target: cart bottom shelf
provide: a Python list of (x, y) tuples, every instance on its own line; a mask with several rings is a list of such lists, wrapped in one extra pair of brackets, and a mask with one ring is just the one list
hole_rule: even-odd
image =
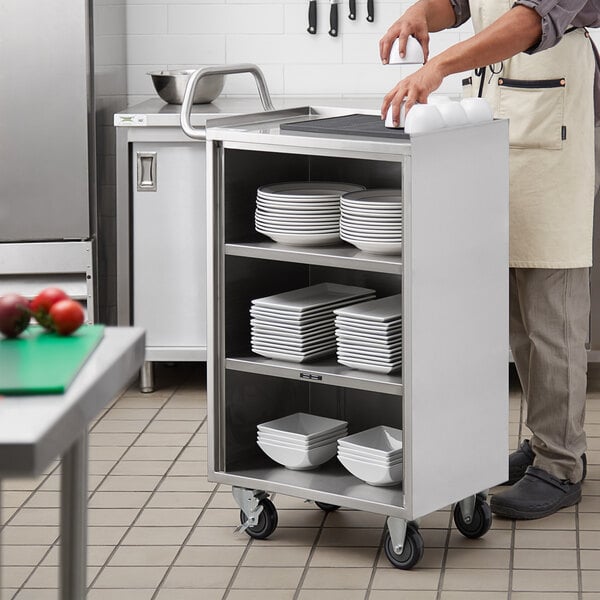
[(334, 459), (314, 470), (306, 471), (294, 471), (275, 464), (268, 459), (256, 459), (252, 464), (236, 465), (226, 471), (214, 472), (214, 481), (234, 486), (279, 493), (376, 513), (407, 518), (404, 506), (404, 493), (401, 485), (390, 487), (377, 487), (366, 484), (349, 473)]

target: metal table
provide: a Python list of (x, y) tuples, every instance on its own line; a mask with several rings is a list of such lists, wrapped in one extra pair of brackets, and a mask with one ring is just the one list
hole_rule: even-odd
[(136, 375), (144, 360), (144, 330), (140, 328), (106, 328), (104, 338), (86, 362), (64, 395), (0, 397), (0, 480), (5, 477), (36, 477), (57, 457), (62, 457), (60, 527), (60, 599), (65, 600), (82, 600), (86, 595), (86, 579), (88, 440), (87, 429), (91, 421), (129, 382)]

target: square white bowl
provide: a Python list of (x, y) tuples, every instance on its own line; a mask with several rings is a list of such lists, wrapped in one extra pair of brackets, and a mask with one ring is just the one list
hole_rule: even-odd
[(345, 428), (334, 434), (328, 434), (324, 436), (316, 438), (312, 440), (298, 440), (292, 439), (286, 436), (272, 433), (259, 431), (257, 435), (258, 440), (277, 445), (279, 444), (292, 447), (307, 449), (317, 447), (324, 444), (328, 444), (333, 442), (337, 442), (338, 439), (347, 435), (347, 430)]
[(364, 452), (352, 449), (340, 447), (338, 444), (338, 455), (356, 459), (366, 462), (372, 462), (375, 464), (386, 466), (394, 465), (403, 460), (403, 454), (401, 450), (398, 454), (391, 455), (389, 458), (384, 459), (377, 457), (366, 451)]
[(311, 449), (294, 448), (277, 445), (261, 441), (256, 441), (260, 448), (273, 460), (291, 470), (307, 470), (314, 469), (323, 464), (335, 456), (337, 451), (337, 446), (335, 441), (328, 444)]
[(403, 470), (403, 465), (402, 461), (390, 466), (376, 464), (372, 462), (366, 462), (358, 459), (342, 456), (338, 454), (338, 459), (351, 474), (372, 486), (392, 486), (397, 485), (402, 482)]
[(257, 425), (257, 429), (262, 432), (280, 433), (283, 432), (289, 437), (298, 440), (312, 440), (328, 433), (334, 433), (347, 428), (347, 421), (338, 420), (306, 413), (298, 412), (284, 417)]
[(403, 449), (402, 434), (402, 430), (384, 425), (380, 425), (337, 440), (340, 446), (361, 451), (367, 450), (374, 456), (382, 458), (386, 458)]

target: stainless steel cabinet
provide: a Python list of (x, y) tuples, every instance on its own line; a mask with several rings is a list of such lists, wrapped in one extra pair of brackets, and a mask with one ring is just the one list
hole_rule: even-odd
[(146, 329), (146, 361), (206, 360), (206, 263), (205, 144), (183, 143), (134, 143), (132, 147), (131, 159), (132, 187), (132, 324)]
[(141, 373), (141, 387), (143, 391), (154, 391), (152, 362), (206, 361), (206, 206), (205, 143), (191, 141), (175, 126), (122, 126), (116, 128), (117, 146), (117, 279), (118, 325), (138, 325), (146, 330), (146, 361)]
[[(506, 478), (506, 456), (508, 449), (508, 153), (507, 122), (502, 121), (414, 136), (409, 143), (368, 138), (321, 137), (297, 132), (288, 136), (277, 127), (283, 122), (304, 119), (319, 111), (307, 108), (223, 120), (207, 130), (209, 249), (209, 352), (207, 376), (209, 434), (208, 453), (209, 480), (234, 486), (234, 496), (249, 521), (259, 518), (267, 491), (388, 515), (388, 528), (395, 548), (401, 548), (407, 523), (450, 504), (470, 498), (472, 512), (476, 494)], [(251, 353), (249, 309), (252, 299), (327, 281), (375, 288), (378, 297), (402, 292), (403, 333), (402, 374), (380, 375), (342, 367), (334, 358), (299, 364), (264, 358)], [(257, 186), (289, 180), (323, 180), (346, 181), (373, 187), (401, 187), (403, 191), (403, 256), (393, 257), (364, 253), (346, 244), (317, 248), (298, 248), (273, 243), (254, 231), (253, 218)], [(350, 433), (385, 424), (403, 428), (403, 486), (371, 487), (351, 475), (335, 460), (311, 471), (291, 471), (272, 462), (256, 446), (256, 425), (298, 411), (348, 420)], [(457, 174), (468, 164), (472, 177), (468, 187)]]

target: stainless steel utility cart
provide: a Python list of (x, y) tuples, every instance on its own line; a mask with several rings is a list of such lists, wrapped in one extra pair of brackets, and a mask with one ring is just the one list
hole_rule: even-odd
[[(269, 537), (277, 525), (277, 513), (268, 493), (281, 493), (313, 500), (326, 510), (342, 506), (387, 515), (386, 554), (395, 567), (412, 568), (423, 555), (423, 542), (418, 529), (418, 518), (455, 502), (455, 525), (468, 538), (485, 534), (492, 522), (484, 491), (507, 478), (508, 420), (508, 128), (506, 120), (416, 135), (406, 140), (281, 131), (280, 124), (349, 112), (301, 108), (213, 120), (207, 126), (208, 215), (209, 231), (208, 284), (213, 290), (208, 303), (209, 480), (231, 485), (241, 510), (242, 529), (255, 538)], [(250, 300), (326, 281), (374, 288), (378, 297), (402, 293), (403, 333), (403, 373), (384, 376), (343, 367), (332, 358), (302, 365), (264, 358), (250, 352)], [(364, 253), (346, 244), (315, 248), (298, 248), (273, 243), (254, 231), (255, 189), (264, 184), (297, 180), (346, 181), (372, 187), (400, 187), (403, 191), (403, 256), (395, 257)], [(272, 462), (256, 445), (256, 424), (299, 411), (348, 420), (350, 434), (380, 424), (403, 428), (404, 479), (400, 487), (373, 487), (351, 476), (336, 459), (313, 471), (291, 471)]]

